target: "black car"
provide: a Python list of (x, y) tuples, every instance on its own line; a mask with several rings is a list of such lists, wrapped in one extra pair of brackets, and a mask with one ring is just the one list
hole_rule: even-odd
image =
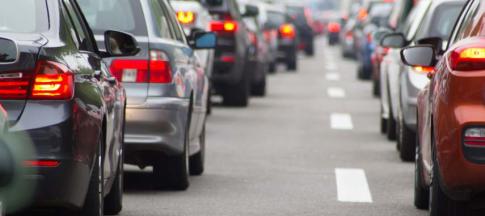
[(249, 31), (243, 20), (244, 17), (258, 16), (258, 11), (252, 7), (248, 7), (245, 14), (240, 13), (241, 9), (235, 0), (205, 0), (204, 2), (215, 21), (211, 22), (211, 31), (215, 32), (219, 38), (215, 52), (215, 57), (213, 73), (211, 78), (215, 92), (223, 96), (223, 104), (229, 106), (239, 106), (243, 107), (248, 105), (251, 89), (251, 80), (253, 80), (253, 71), (251, 71), (249, 56), (250, 56), (251, 42)]
[(299, 48), (303, 50), (307, 56), (313, 56), (315, 48), (314, 40), (315, 34), (312, 26), (311, 19), (311, 15), (309, 9), (302, 6), (290, 5), (287, 8), (287, 12), (290, 16), (292, 20), (293, 25), (296, 27), (299, 40), (300, 44), (299, 43)]
[[(37, 185), (34, 189), (31, 208), (53, 208), (71, 211), (75, 214), (96, 216), (105, 214), (118, 214), (122, 208), (122, 182), (123, 174), (122, 163), (123, 129), (125, 101), (125, 91), (118, 81), (111, 75), (106, 65), (102, 62), (102, 57), (133, 55), (138, 52), (136, 41), (132, 36), (121, 32), (107, 31), (104, 35), (108, 48), (106, 52), (99, 52), (94, 37), (75, 0), (23, 0), (3, 2), (0, 12), (2, 19), (0, 23), (0, 87), (0, 102), (8, 113), (9, 127), (8, 132), (13, 136), (27, 136), (31, 141), (36, 155), (24, 161), (24, 166), (37, 171), (35, 175), (26, 176), (26, 181), (31, 181), (31, 185)], [(6, 207), (11, 207), (8, 199)], [(7, 199), (14, 197), (8, 194)]]

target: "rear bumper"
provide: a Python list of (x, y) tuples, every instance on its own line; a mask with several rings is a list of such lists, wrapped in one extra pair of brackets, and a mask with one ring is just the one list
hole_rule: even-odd
[(125, 148), (126, 161), (133, 164), (133, 160), (142, 160), (138, 163), (150, 163), (150, 161), (145, 161), (139, 155), (147, 152), (171, 155), (181, 154), (184, 149), (184, 145), (185, 133), (189, 109), (189, 99), (179, 98), (158, 97), (154, 98), (148, 98), (144, 104), (135, 106), (131, 105), (127, 106), (126, 113)]
[(278, 51), (277, 60), (281, 62), (284, 62), (294, 58), (296, 58), (298, 50), (297, 46), (296, 41), (292, 40), (280, 40), (280, 43), (278, 47)]

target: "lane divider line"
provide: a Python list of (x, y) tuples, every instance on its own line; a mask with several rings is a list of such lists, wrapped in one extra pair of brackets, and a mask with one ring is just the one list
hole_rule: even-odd
[(346, 94), (345, 90), (341, 88), (335, 87), (330, 87), (327, 89), (327, 93), (330, 98), (345, 98)]
[(330, 117), (331, 122), (331, 128), (337, 130), (352, 130), (353, 128), (352, 118), (350, 114), (338, 113), (332, 113)]
[(340, 80), (340, 75), (337, 73), (328, 73), (325, 75), (327, 80), (330, 81), (336, 81)]
[(338, 197), (338, 201), (342, 202), (359, 203), (371, 203), (373, 202), (371, 193), (369, 187), (365, 172), (363, 169), (348, 169), (336, 168), (335, 171), (337, 187)]

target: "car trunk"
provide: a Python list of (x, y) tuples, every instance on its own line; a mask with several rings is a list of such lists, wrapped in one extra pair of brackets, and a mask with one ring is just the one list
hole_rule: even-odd
[[(28, 96), (38, 56), (40, 50), (47, 42), (47, 40), (39, 34), (18, 34), (0, 33), (0, 43), (3, 43), (0, 47), (0, 102), (7, 112), (9, 121), (14, 122), (19, 119), (24, 109)], [(15, 40), (9, 40), (9, 38), (15, 38)]]

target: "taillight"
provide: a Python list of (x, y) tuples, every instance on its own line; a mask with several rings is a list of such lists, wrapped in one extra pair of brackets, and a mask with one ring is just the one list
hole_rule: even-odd
[(430, 73), (434, 71), (434, 67), (427, 67), (419, 66), (415, 66), (414, 68), (413, 66), (413, 71), (418, 73), (422, 73), (426, 74)]
[(485, 128), (468, 128), (470, 129), (466, 129), (464, 133), (464, 145), (468, 147), (485, 147)]
[(296, 32), (294, 26), (290, 24), (284, 24), (280, 26), (279, 31), (282, 38), (288, 38), (292, 39), (296, 37)]
[(184, 25), (193, 24), (195, 22), (196, 18), (196, 13), (189, 11), (178, 11), (176, 14), (179, 22)]
[(71, 99), (73, 95), (74, 89), (73, 73), (66, 66), (62, 64), (50, 61), (39, 61), (36, 66), (33, 84), (30, 98), (37, 100), (66, 100)]
[(110, 69), (112, 75), (116, 77), (119, 81), (127, 83), (168, 83), (172, 82), (172, 73), (168, 56), (162, 51), (154, 50), (150, 50), (150, 60), (142, 60), (120, 59), (113, 60)]
[(449, 60), (451, 69), (461, 71), (485, 70), (485, 48), (478, 48), (471, 47), (467, 48), (460, 48), (455, 50), (450, 53)]
[(54, 168), (59, 166), (60, 164), (60, 162), (56, 160), (27, 160), (29, 161), (24, 161), (24, 166), (29, 167), (39, 167)]
[(227, 21), (214, 21), (210, 23), (210, 27), (211, 31), (216, 32), (225, 32), (232, 33), (237, 31), (238, 27), (238, 23), (235, 21), (229, 20), (225, 20)]
[(0, 74), (0, 99), (20, 100), (21, 99), (25, 100), (28, 94), (30, 81), (31, 76), (23, 72), (11, 72), (7, 73)]
[(327, 26), (329, 32), (332, 33), (336, 33), (340, 32), (340, 30), (341, 28), (339, 23), (332, 22), (328, 24), (328, 28)]

